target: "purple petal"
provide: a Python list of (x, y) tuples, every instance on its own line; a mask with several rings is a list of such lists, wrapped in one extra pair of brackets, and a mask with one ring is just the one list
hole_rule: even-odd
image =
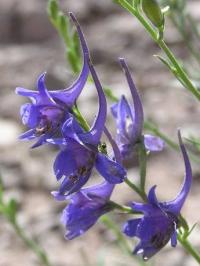
[(114, 188), (114, 185), (109, 183), (105, 181), (106, 182), (104, 182), (100, 184), (88, 187), (81, 189), (81, 192), (85, 195), (86, 195), (91, 198), (101, 198), (107, 200), (109, 199), (111, 195)]
[(126, 172), (124, 168), (118, 163), (108, 158), (106, 155), (99, 153), (97, 157), (95, 165), (98, 171), (109, 183), (114, 184), (122, 183), (126, 177)]
[(142, 203), (138, 203), (134, 202), (130, 204), (131, 208), (135, 211), (141, 212), (147, 215), (152, 214), (150, 213), (154, 213), (155, 209), (151, 204)]
[(127, 65), (124, 59), (122, 58), (119, 59), (119, 60), (122, 67), (125, 72), (125, 73), (129, 87), (130, 88), (134, 104), (135, 122), (135, 130), (137, 133), (135, 134), (139, 137), (142, 133), (144, 120), (143, 109), (139, 94), (138, 93), (135, 85), (131, 76)]
[(66, 139), (62, 138), (50, 138), (45, 140), (47, 141), (45, 142), (50, 143), (56, 145), (62, 146), (66, 146), (67, 144), (67, 143)]
[(33, 91), (18, 87), (16, 88), (16, 92), (17, 94), (22, 96), (29, 97), (34, 105), (44, 105), (55, 106), (56, 104), (52, 98), (51, 97), (45, 85), (45, 77), (46, 73), (44, 73), (40, 75), (37, 82), (38, 91)]
[(38, 107), (32, 104), (28, 103), (27, 104), (23, 104), (20, 109), (20, 114), (22, 118), (22, 123), (30, 128), (32, 128), (36, 127), (38, 123), (39, 109)]
[(177, 243), (177, 232), (175, 229), (171, 237), (171, 245), (172, 247), (176, 247)]
[(63, 176), (69, 176), (67, 175), (77, 176), (82, 175), (82, 171), (86, 173), (91, 170), (94, 164), (96, 154), (92, 151), (86, 148), (85, 146), (81, 145), (76, 141), (72, 139), (68, 138), (64, 139), (66, 140), (67, 146), (63, 148), (65, 149), (59, 153), (55, 161), (54, 166), (54, 170), (57, 177), (57, 179), (59, 179)]
[(91, 174), (91, 172), (88, 172), (87, 175), (83, 176), (80, 176), (76, 179), (71, 178), (69, 177), (65, 177), (60, 186), (59, 190), (56, 193), (54, 190), (53, 194), (55, 198), (55, 199), (60, 200), (66, 200), (66, 199), (69, 195), (78, 191), (85, 185), (89, 178)]
[(51, 104), (55, 105), (55, 103), (54, 101), (51, 97), (45, 85), (45, 80), (46, 72), (42, 74), (41, 74), (38, 79), (37, 83), (37, 87), (39, 92), (39, 96), (37, 98), (37, 104), (40, 105), (53, 105)]
[(45, 144), (47, 139), (51, 138), (52, 134), (48, 133), (44, 133), (46, 134), (41, 135), (38, 139), (36, 143), (31, 146), (32, 150), (34, 148), (36, 148), (44, 144)]
[(66, 120), (66, 121), (63, 125), (62, 130), (63, 136), (66, 138), (71, 138), (75, 140), (81, 144), (82, 145), (84, 144), (81, 137), (84, 135), (83, 130), (74, 117), (70, 117), (70, 118)]
[(30, 140), (35, 138), (36, 137), (35, 133), (35, 129), (31, 129), (25, 132), (19, 136), (19, 139), (24, 140)]
[(33, 104), (36, 104), (36, 99), (38, 96), (38, 92), (36, 91), (29, 90), (24, 88), (18, 87), (17, 87), (15, 91), (16, 93), (17, 94), (21, 96), (28, 97), (30, 98)]
[(111, 112), (114, 118), (117, 119), (118, 115), (117, 117), (118, 111), (118, 106), (119, 102), (115, 103), (111, 106)]
[(117, 123), (117, 128), (120, 136), (129, 140), (129, 144), (130, 142), (132, 143), (136, 142), (138, 140), (138, 136), (136, 126), (135, 128), (134, 119), (131, 110), (130, 106), (124, 96), (122, 96), (118, 104)]
[(159, 151), (163, 150), (164, 146), (165, 146), (165, 142), (160, 138), (156, 136), (148, 135), (150, 134), (145, 134), (144, 137), (144, 144), (146, 149), (150, 151)]
[[(95, 202), (89, 201), (82, 199), (83, 203), (77, 204), (69, 204), (65, 209), (62, 216), (62, 220), (63, 224), (65, 224), (67, 230), (66, 237), (66, 238), (70, 240), (83, 234), (91, 227), (95, 224), (100, 216), (107, 212), (105, 208), (101, 208), (101, 204), (99, 207), (99, 203), (96, 204)], [(77, 195), (81, 194), (79, 191)]]
[[(140, 249), (144, 250), (140, 252), (143, 253), (143, 259), (145, 256), (147, 260), (149, 258), (151, 257), (155, 254), (168, 243), (174, 230), (174, 223), (166, 214), (161, 211), (158, 212), (152, 216), (144, 216), (141, 220), (137, 228), (137, 237), (139, 237), (141, 241), (139, 244), (140, 248)], [(138, 254), (139, 250), (137, 246), (135, 252)]]
[(156, 186), (154, 186), (149, 190), (148, 197), (148, 202), (153, 205), (156, 206), (160, 205), (159, 204), (155, 193)]
[(69, 195), (78, 191), (86, 184), (89, 179), (91, 175), (91, 171), (90, 171), (84, 176), (80, 176), (78, 181), (74, 184), (68, 192), (67, 195)]
[(77, 165), (74, 159), (74, 158), (71, 153), (71, 149), (65, 149), (58, 154), (54, 163), (54, 170), (57, 180), (61, 179), (63, 175), (67, 176), (74, 173), (76, 171), (77, 167)]
[(52, 191), (51, 193), (55, 200), (59, 201), (63, 201), (67, 199), (67, 196), (60, 193), (60, 191)]
[(137, 235), (137, 229), (139, 222), (140, 224), (141, 219), (130, 219), (132, 220), (128, 220), (124, 225), (123, 230), (124, 234), (125, 234), (130, 237), (138, 236)]

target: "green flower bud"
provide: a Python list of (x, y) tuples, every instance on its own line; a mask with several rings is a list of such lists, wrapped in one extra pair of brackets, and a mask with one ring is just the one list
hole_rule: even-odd
[(142, 0), (142, 7), (143, 11), (147, 17), (152, 23), (155, 27), (160, 28), (164, 26), (164, 14), (163, 14), (161, 9), (159, 5), (156, 0)]

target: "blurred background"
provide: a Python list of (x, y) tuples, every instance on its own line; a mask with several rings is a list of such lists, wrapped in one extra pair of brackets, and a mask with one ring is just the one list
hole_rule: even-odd
[[(128, 257), (117, 245), (116, 236), (99, 222), (83, 236), (72, 241), (64, 240), (64, 229), (60, 223), (60, 214), (65, 205), (54, 201), (50, 192), (58, 187), (53, 173), (52, 164), (57, 153), (56, 149), (46, 146), (34, 150), (30, 149), (30, 143), (20, 142), (17, 137), (26, 129), (22, 126), (19, 114), (20, 105), (27, 100), (15, 94), (15, 87), (19, 86), (30, 89), (34, 89), (38, 75), (47, 70), (47, 85), (49, 89), (67, 87), (75, 78), (66, 62), (64, 54), (64, 45), (48, 19), (47, 12), (47, 0), (0, 0), (0, 7), (0, 169), (3, 179), (6, 198), (15, 197), (18, 203), (18, 215), (21, 225), (25, 228), (29, 235), (34, 237), (48, 253), (50, 260), (54, 266), (119, 266), (140, 265), (135, 258)], [(196, 99), (187, 91), (180, 86), (162, 63), (152, 55), (161, 53), (159, 49), (153, 42), (135, 18), (110, 1), (106, 0), (86, 0), (82, 1), (66, 0), (60, 0), (60, 4), (64, 13), (71, 11), (75, 13), (81, 24), (91, 51), (92, 57), (102, 83), (110, 87), (117, 96), (123, 94), (130, 96), (126, 81), (117, 61), (117, 57), (123, 57), (127, 59), (143, 101), (146, 119), (152, 119), (159, 127), (164, 132), (177, 142), (177, 127), (181, 127), (184, 136), (194, 135), (198, 137), (200, 133), (199, 121), (200, 113), (200, 106)], [(168, 147), (160, 154), (151, 154), (148, 163), (147, 175), (148, 179), (147, 188), (157, 183), (158, 197), (163, 200), (170, 200), (176, 195), (180, 188), (184, 173), (184, 165), (180, 154)], [(17, 236), (4, 217), (0, 216), (0, 266), (28, 266), (39, 265), (36, 257)], [(174, 25), (171, 19), (166, 18), (167, 22), (165, 37), (169, 45), (177, 56), (183, 60), (188, 71), (197, 83), (200, 78), (200, 66), (192, 56), (183, 40), (183, 36)], [(196, 266), (196, 262), (186, 254), (180, 245), (174, 250), (169, 245), (145, 265), (160, 266)], [(193, 162), (194, 180), (192, 190), (184, 207), (183, 213), (191, 225), (199, 221), (200, 197), (200, 178), (199, 165)], [(97, 110), (96, 90), (90, 89), (84, 91), (79, 99), (80, 108), (87, 117), (88, 121), (92, 121)], [(126, 185), (122, 185), (115, 190), (114, 197), (120, 204), (139, 199)], [(200, 23), (200, 2), (189, 0), (186, 8), (196, 22)], [(190, 240), (200, 250), (199, 225), (191, 235)], [(132, 167), (129, 173), (129, 178), (137, 183), (138, 175), (138, 168)], [(126, 217), (116, 214), (115, 219), (121, 228)], [(107, 122), (111, 130), (115, 133), (111, 116)], [(186, 28), (187, 36), (190, 40), (190, 28)]]

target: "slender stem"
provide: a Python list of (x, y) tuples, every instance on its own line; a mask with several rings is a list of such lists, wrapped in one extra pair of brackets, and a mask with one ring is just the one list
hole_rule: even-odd
[(137, 212), (135, 211), (130, 207), (124, 206), (117, 203), (113, 201), (109, 201), (109, 202), (114, 208), (124, 212), (126, 213), (135, 214), (141, 214), (141, 212)]
[(50, 261), (49, 263), (48, 258), (45, 252), (31, 239), (27, 236), (23, 230), (16, 221), (14, 222), (10, 221), (17, 234), (31, 250), (36, 254), (40, 261), (42, 265), (47, 266), (51, 266)]
[(85, 131), (89, 131), (90, 127), (87, 122), (82, 115), (77, 106), (76, 104), (73, 108), (73, 111), (76, 117), (80, 124), (83, 128)]
[(127, 10), (139, 20), (151, 37), (165, 53), (168, 58), (175, 69), (175, 73), (173, 72), (178, 79), (181, 80), (182, 84), (199, 100), (200, 100), (200, 93), (196, 87), (193, 84), (182, 67), (180, 65), (172, 52), (166, 44), (164, 40), (162, 39), (157, 38), (157, 31), (153, 28), (149, 22), (147, 22), (145, 18), (139, 13), (138, 9), (136, 9), (125, 0), (116, 0), (117, 4), (118, 3)]
[(139, 159), (140, 175), (140, 186), (141, 192), (142, 190), (145, 195), (145, 191), (146, 175), (147, 159), (147, 155), (146, 150), (144, 145), (145, 144), (141, 142), (141, 144), (139, 146)]
[(182, 227), (183, 227), (184, 231), (187, 232), (189, 231), (189, 227), (187, 222), (184, 217), (180, 214), (179, 217), (180, 222)]
[(200, 253), (199, 255), (198, 251), (196, 251), (188, 240), (189, 239), (182, 238), (180, 234), (178, 234), (178, 240), (188, 253), (200, 264)]
[(144, 191), (140, 191), (142, 190), (139, 188), (133, 183), (128, 179), (124, 179), (126, 180), (124, 182), (132, 189), (146, 202), (147, 201), (147, 197)]

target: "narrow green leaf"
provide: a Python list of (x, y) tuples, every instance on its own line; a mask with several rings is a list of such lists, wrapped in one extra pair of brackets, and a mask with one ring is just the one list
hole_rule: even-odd
[(169, 71), (171, 71), (174, 73), (178, 71), (174, 68), (174, 66), (169, 63), (170, 62), (161, 56), (159, 55), (153, 55), (157, 58), (171, 70)]
[(191, 228), (187, 234), (185, 234), (187, 235), (183, 237), (188, 238), (193, 231), (197, 225), (197, 223), (195, 223)]

